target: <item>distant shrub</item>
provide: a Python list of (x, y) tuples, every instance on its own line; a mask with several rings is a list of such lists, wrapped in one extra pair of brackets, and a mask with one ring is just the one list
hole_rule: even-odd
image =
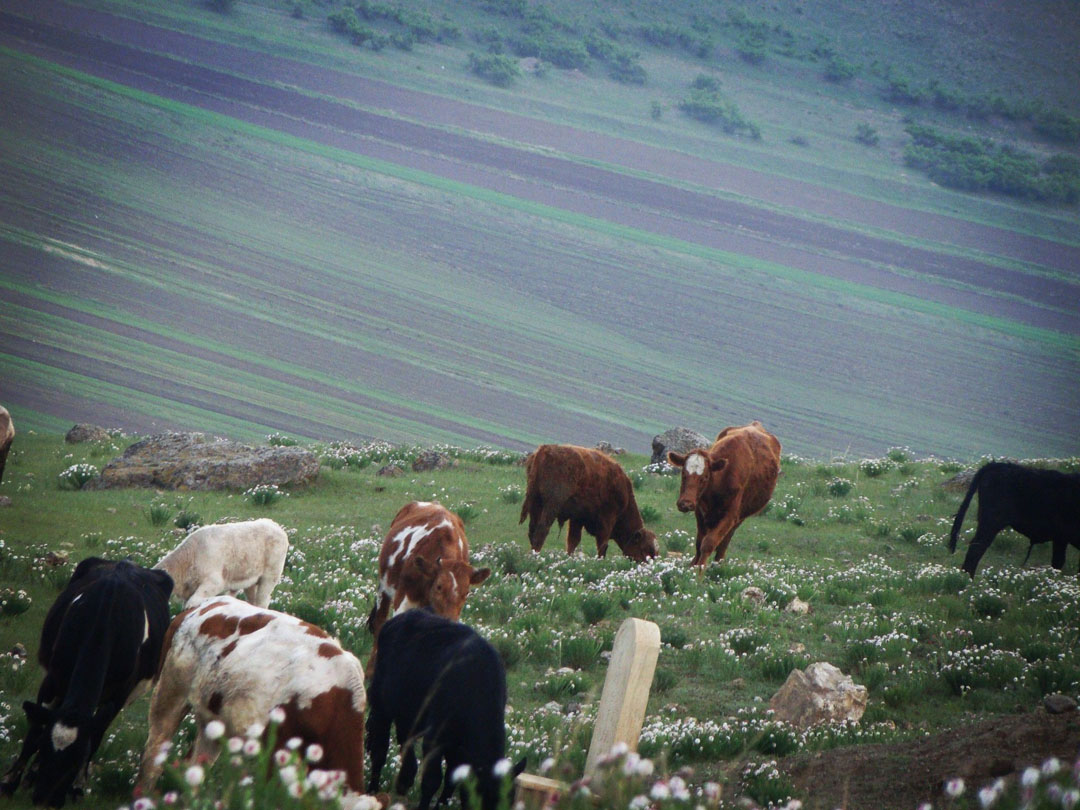
[(512, 84), (514, 80), (520, 76), (520, 71), (516, 62), (513, 58), (502, 54), (489, 53), (485, 54), (470, 53), (468, 59), (468, 67), (470, 71), (484, 79), (500, 87), (506, 87)]
[[(745, 135), (757, 140), (761, 137), (759, 128), (742, 115), (735, 104), (720, 93), (718, 89), (708, 89), (703, 86), (692, 85), (690, 95), (679, 102), (678, 106), (688, 116), (708, 124), (717, 124), (726, 134)], [(716, 81), (710, 77), (700, 76), (694, 82)]]
[(841, 83), (849, 81), (857, 75), (858, 69), (855, 64), (838, 55), (832, 54), (826, 64), (823, 75), (826, 80), (836, 83)]
[(910, 461), (913, 454), (909, 447), (890, 447), (886, 453), (886, 457), (895, 463), (902, 464)]
[(691, 90), (697, 90), (713, 92), (719, 92), (721, 89), (721, 83), (718, 77), (706, 74), (698, 74), (690, 84)]
[(749, 64), (758, 65), (764, 63), (767, 57), (767, 50), (765, 36), (755, 32), (740, 37), (735, 46), (736, 53), (743, 61)]
[(690, 546), (690, 537), (679, 529), (666, 534), (665, 545), (667, 550), (679, 553), (686, 553)]
[(32, 606), (32, 600), (25, 590), (22, 589), (16, 590), (12, 588), (5, 588), (0, 591), (0, 614), (7, 616), (16, 616), (26, 612)]
[(1035, 117), (1033, 125), (1036, 132), (1051, 140), (1068, 144), (1080, 143), (1080, 119), (1059, 110), (1048, 110), (1040, 113)]
[(663, 113), (663, 105), (658, 101), (653, 100), (650, 104), (650, 117), (654, 120), (660, 120)]
[(692, 51), (696, 49), (698, 42), (698, 36), (692, 29), (665, 23), (656, 23), (641, 26), (637, 29), (637, 33), (640, 38), (651, 45), (664, 48), (679, 48)]
[(914, 106), (922, 103), (925, 98), (925, 91), (915, 86), (911, 79), (905, 76), (894, 76), (888, 80), (884, 94), (885, 98), (890, 102)]
[[(647, 76), (646, 71), (640, 63), (640, 55), (635, 52), (620, 51), (612, 58), (609, 70), (610, 77), (623, 84), (640, 85), (645, 85)], [(653, 118), (659, 118), (656, 114)]]
[(876, 129), (870, 125), (865, 123), (861, 123), (857, 125), (856, 132), (854, 139), (858, 142), (868, 146), (877, 146), (879, 142), (879, 135)]
[(805, 136), (801, 135), (795, 135), (790, 138), (789, 142), (793, 144), (801, 147), (805, 147), (809, 146), (809, 141)]
[(279, 432), (276, 432), (267, 436), (267, 441), (270, 446), (295, 446), (299, 443), (296, 439)]
[(926, 173), (930, 178), (944, 186), (969, 191), (993, 191), (1011, 196), (1048, 202), (1073, 204), (1080, 201), (1080, 161), (1070, 160), (1070, 156), (1055, 156), (1040, 164), (1036, 156), (1006, 145), (998, 145), (986, 139), (947, 135), (925, 125), (911, 124), (906, 130), (913, 140), (905, 149), (905, 163)]

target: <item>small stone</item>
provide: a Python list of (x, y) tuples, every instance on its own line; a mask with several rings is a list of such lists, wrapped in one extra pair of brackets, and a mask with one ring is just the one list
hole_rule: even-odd
[(1043, 704), (1049, 714), (1065, 714), (1077, 711), (1077, 702), (1072, 698), (1063, 694), (1050, 694), (1043, 697)]
[(810, 604), (796, 597), (785, 607), (785, 612), (791, 613), (797, 615), (806, 615), (812, 612), (812, 608)]
[(750, 586), (742, 591), (741, 596), (743, 600), (751, 602), (757, 605), (762, 605), (766, 600), (766, 596), (763, 590), (755, 586)]

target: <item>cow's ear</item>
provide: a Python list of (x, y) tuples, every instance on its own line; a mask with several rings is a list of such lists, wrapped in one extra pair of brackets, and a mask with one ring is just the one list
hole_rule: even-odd
[(470, 576), (470, 584), (473, 586), (479, 585), (488, 579), (491, 573), (491, 569), (487, 567), (479, 569), (474, 569)]
[(88, 557), (79, 562), (76, 566), (69, 580), (69, 583), (74, 583), (84, 578), (93, 570), (103, 565), (111, 564), (110, 562), (98, 557)]
[(174, 586), (174, 582), (171, 576), (163, 570), (155, 569), (148, 569), (147, 573), (150, 577), (153, 583), (163, 594), (165, 599), (168, 600), (172, 593)]
[(676, 467), (683, 467), (687, 458), (687, 454), (680, 454), (670, 450), (667, 455), (667, 460), (670, 465)]
[(416, 556), (413, 562), (414, 567), (417, 572), (424, 576), (433, 576), (437, 572), (438, 562), (434, 563), (434, 564), (422, 556)]
[(727, 462), (727, 458), (717, 458), (710, 461), (710, 469), (714, 472), (718, 472), (726, 466)]

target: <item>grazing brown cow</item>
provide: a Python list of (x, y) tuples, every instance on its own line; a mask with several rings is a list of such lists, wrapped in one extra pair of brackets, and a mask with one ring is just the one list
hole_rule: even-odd
[(8, 411), (2, 406), (0, 406), (0, 482), (2, 482), (4, 470), (9, 452), (15, 433), (12, 420)]
[(456, 621), (460, 616), (471, 586), (479, 585), (487, 579), (491, 572), (489, 568), (474, 569), (469, 562), (469, 549), (463, 523), (458, 516), (438, 503), (426, 502), (410, 502), (397, 513), (383, 542), (379, 558), (379, 586), (375, 604), (369, 616), (368, 627), (374, 636), (373, 648), (366, 667), (366, 674), (370, 677), (374, 670), (379, 631), (391, 614), (417, 607), (431, 607), (437, 614)]
[(572, 555), (580, 543), (583, 528), (596, 538), (598, 557), (605, 557), (609, 539), (614, 539), (625, 555), (637, 561), (655, 557), (658, 552), (655, 534), (645, 528), (635, 498), (631, 482), (620, 465), (600, 451), (575, 446), (546, 444), (537, 448), (526, 461), (527, 488), (519, 523), (529, 518), (529, 541), (534, 552), (541, 549), (553, 522), (557, 520), (560, 526), (569, 519), (566, 548)]
[(682, 512), (695, 511), (697, 523), (696, 553), (691, 565), (704, 566), (713, 552), (717, 560), (723, 559), (733, 534), (743, 520), (763, 510), (771, 498), (779, 474), (781, 445), (776, 437), (766, 431), (757, 420), (748, 425), (724, 428), (709, 449), (694, 450), (686, 454), (668, 453), (669, 464), (682, 468), (682, 481), (676, 507)]
[(150, 706), (148, 735), (137, 784), (143, 794), (152, 789), (163, 768), (159, 756), (163, 744), (171, 740), (188, 711), (194, 711), (198, 729), (191, 755), (192, 760), (214, 759), (220, 746), (207, 732), (207, 723), (220, 720), (228, 736), (244, 735), (254, 726), (264, 729), (274, 710), (279, 708), (282, 718), (275, 734), (275, 749), (283, 748), (291, 738), (299, 738), (305, 747), (317, 743), (324, 750), (318, 768), (344, 772), (346, 787), (358, 793), (363, 791), (365, 690), (359, 661), (322, 629), (289, 615), (259, 607), (226, 595), (205, 601), (179, 614), (168, 627)]

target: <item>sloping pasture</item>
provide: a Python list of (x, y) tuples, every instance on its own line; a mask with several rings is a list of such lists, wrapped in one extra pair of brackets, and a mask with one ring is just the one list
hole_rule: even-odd
[(769, 176), (595, 132), (580, 132), (512, 116), (412, 91), (387, 95), (390, 113), (377, 106), (389, 87), (315, 64), (282, 60), (104, 14), (57, 4), (16, 5), (2, 19), (3, 90), (11, 113), (3, 120), (0, 316), (3, 399), (21, 425), (53, 428), (81, 418), (129, 428), (196, 427), (251, 439), (280, 428), (303, 436), (470, 442), (524, 448), (546, 439), (590, 443), (602, 438), (643, 451), (650, 435), (679, 422), (709, 431), (761, 417), (791, 450), (808, 453), (879, 452), (891, 442), (964, 458), (986, 451), (1024, 455), (1059, 454), (1075, 445), (1077, 354), (1074, 247), (1053, 237), (1051, 217), (1028, 233), (1003, 228), (858, 198), (776, 175), (756, 196), (726, 191)]

